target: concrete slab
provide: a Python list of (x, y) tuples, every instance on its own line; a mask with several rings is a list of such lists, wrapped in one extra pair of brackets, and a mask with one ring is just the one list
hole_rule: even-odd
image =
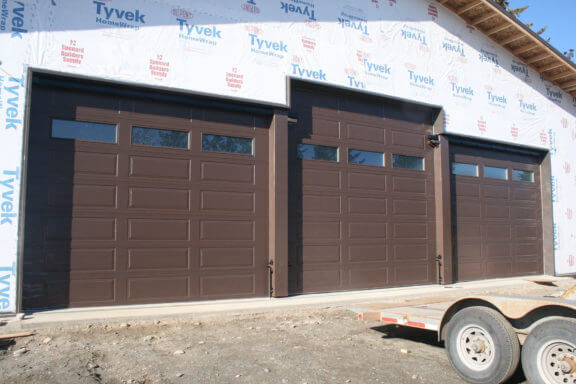
[[(536, 285), (527, 278), (511, 278), (461, 283), (446, 286), (432, 285), (371, 290), (302, 295), (283, 298), (240, 299), (211, 301), (107, 307), (96, 307), (41, 311), (28, 313), (21, 320), (16, 317), (4, 319), (7, 323), (0, 330), (3, 334), (11, 329), (37, 329), (48, 327), (81, 324), (92, 324), (111, 321), (134, 321), (150, 319), (158, 320), (181, 317), (194, 318), (216, 316), (229, 316), (237, 314), (260, 313), (271, 311), (304, 308), (317, 308), (347, 306), (363, 302), (376, 301), (401, 302), (416, 297), (440, 296), (448, 298), (488, 292), (501, 292)], [(555, 280), (559, 287), (565, 286), (564, 290), (574, 282), (574, 278), (568, 278), (545, 276), (531, 277), (531, 280)]]

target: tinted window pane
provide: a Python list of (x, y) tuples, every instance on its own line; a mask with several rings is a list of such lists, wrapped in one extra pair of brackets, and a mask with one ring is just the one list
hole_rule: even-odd
[(229, 153), (252, 154), (252, 145), (253, 141), (251, 138), (247, 138), (224, 136), (219, 135), (203, 134), (202, 139), (202, 149), (206, 151), (225, 152)]
[(369, 165), (378, 166), (384, 166), (384, 154), (380, 152), (365, 151), (349, 149), (348, 156), (350, 163), (355, 164)]
[(393, 157), (393, 168), (402, 168), (414, 170), (418, 170), (423, 171), (424, 169), (424, 158), (420, 157), (400, 155), (394, 154)]
[(477, 177), (478, 177), (478, 165), (473, 164), (459, 163), (452, 163), (452, 173), (456, 175), (472, 176)]
[(187, 149), (188, 147), (188, 133), (180, 131), (157, 129), (137, 127), (132, 127), (132, 144), (165, 147)]
[(496, 179), (507, 180), (508, 178), (508, 172), (506, 168), (502, 168), (485, 166), (484, 169), (484, 176), (488, 178), (492, 178)]
[(513, 170), (513, 180), (517, 181), (534, 182), (534, 173), (530, 171), (517, 170)]
[(311, 159), (338, 162), (338, 148), (336, 147), (324, 146), (318, 145), (302, 144), (298, 144), (297, 154), (298, 158), (303, 159)]
[(59, 120), (52, 120), (52, 137), (56, 138), (69, 139), (115, 143), (116, 141), (116, 125), (86, 122)]

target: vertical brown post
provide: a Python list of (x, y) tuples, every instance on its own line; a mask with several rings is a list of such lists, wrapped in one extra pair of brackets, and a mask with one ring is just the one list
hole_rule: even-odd
[(269, 135), (269, 206), (269, 258), (272, 263), (272, 291), (274, 297), (283, 297), (288, 296), (288, 117), (285, 111), (275, 111)]
[(442, 268), (440, 270), (440, 274), (443, 284), (450, 284), (454, 282), (452, 228), (451, 195), (450, 149), (449, 139), (441, 134), (444, 130), (444, 112), (443, 110), (434, 125), (434, 133), (439, 134), (439, 148), (435, 151), (434, 162), (436, 221), (436, 255), (441, 257)]
[(542, 216), (543, 252), (543, 273), (547, 275), (555, 275), (554, 250), (553, 216), (552, 190), (551, 179), (551, 158), (550, 153), (547, 153), (544, 158), (540, 166), (541, 193), (542, 209)]

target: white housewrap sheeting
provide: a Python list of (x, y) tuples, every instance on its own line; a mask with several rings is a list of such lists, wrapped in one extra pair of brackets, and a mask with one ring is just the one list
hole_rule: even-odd
[(28, 67), (47, 69), (99, 78), (243, 98), (278, 104), (286, 104), (286, 77), (303, 78), (443, 106), (447, 117), (446, 128), (448, 132), (550, 149), (552, 156), (556, 272), (562, 274), (575, 273), (576, 229), (574, 218), (576, 187), (576, 99), (542, 79), (540, 75), (435, 1), (417, 0), (165, 0), (0, 0), (0, 280), (0, 312), (15, 312), (17, 254), (24, 113)]

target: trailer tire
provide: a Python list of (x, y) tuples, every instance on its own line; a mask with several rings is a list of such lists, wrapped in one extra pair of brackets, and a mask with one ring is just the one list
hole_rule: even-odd
[(572, 384), (576, 383), (576, 319), (565, 318), (567, 319), (557, 319), (546, 321), (534, 328), (525, 341), (522, 351), (522, 364), (525, 375), (529, 382), (533, 384), (548, 384), (565, 383)]
[(460, 310), (451, 318), (446, 327), (446, 348), (448, 357), (453, 367), (461, 378), (471, 383), (482, 384), (502, 383), (512, 376), (517, 369), (520, 358), (520, 346), (518, 338), (511, 325), (500, 313), (493, 309), (481, 306), (475, 306)]

